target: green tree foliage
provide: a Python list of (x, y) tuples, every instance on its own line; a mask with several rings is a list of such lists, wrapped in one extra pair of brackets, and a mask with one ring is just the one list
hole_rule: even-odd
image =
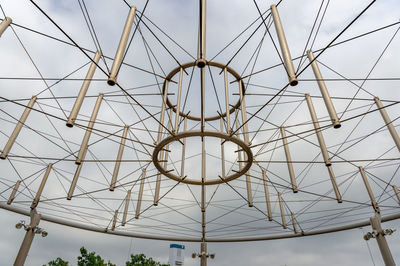
[[(98, 255), (94, 251), (89, 253), (83, 246), (80, 250), (81, 255), (76, 258), (78, 259), (77, 264), (79, 266), (117, 266), (109, 262), (105, 263), (103, 259)], [(148, 258), (143, 254), (139, 254), (135, 255), (131, 254), (130, 260), (125, 263), (126, 266), (169, 266), (169, 264), (162, 264), (153, 260), (152, 258)], [(69, 266), (69, 262), (65, 261), (58, 257), (58, 258), (48, 263), (48, 266)], [(47, 265), (42, 265), (45, 266)]]
[(152, 258), (145, 258), (147, 257), (143, 254), (139, 254), (135, 255), (131, 254), (131, 260), (126, 262), (126, 266), (169, 266), (169, 264), (162, 264), (153, 260)]

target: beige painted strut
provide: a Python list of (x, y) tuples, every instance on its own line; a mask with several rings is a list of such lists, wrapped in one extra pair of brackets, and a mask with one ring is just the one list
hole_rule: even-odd
[(1, 159), (6, 159), (12, 147), (22, 128), (25, 123), (28, 116), (33, 106), (36, 101), (37, 97), (33, 96), (30, 100), (16, 126), (4, 148), (0, 156)]
[(98, 112), (100, 108), (101, 102), (103, 98), (103, 94), (99, 94), (99, 95), (95, 104), (90, 120), (88, 125), (83, 139), (81, 145), (80, 150), (76, 159), (75, 162), (77, 165), (81, 164), (85, 157), (88, 148), (88, 144), (91, 134)]
[(400, 206), (400, 193), (398, 187), (395, 185), (391, 186), (393, 187), (393, 190), (397, 198), (397, 199)]
[(113, 63), (109, 76), (107, 83), (113, 87), (116, 83), (117, 76), (122, 63), (128, 40), (131, 29), (133, 24), (136, 11), (136, 7), (132, 5), (128, 14), (124, 28), (121, 37), (118, 48), (117, 49)]
[(282, 225), (285, 230), (287, 227), (287, 225), (285, 215), (283, 203), (282, 196), (280, 192), (278, 192), (278, 196), (279, 204), (281, 215)]
[(361, 175), (367, 191), (370, 198), (372, 207), (374, 208), (375, 212), (380, 213), (380, 210), (375, 198), (374, 194), (373, 193), (367, 178), (363, 167), (361, 166), (360, 165), (359, 170)]
[(336, 198), (338, 203), (342, 203), (342, 198), (336, 182), (336, 178), (332, 168), (332, 166), (327, 166), (329, 174), (333, 188)]
[(292, 161), (290, 152), (287, 140), (285, 129), (284, 127), (280, 127), (280, 130), (282, 138), (284, 149), (286, 157), (287, 165), (289, 173), (291, 183), (293, 192), (296, 193), (298, 192), (298, 189), (295, 177)]
[(326, 146), (320, 127), (313, 104), (311, 98), (309, 94), (305, 94), (305, 96), (309, 110), (313, 123), (319, 144), (325, 163), (326, 166), (332, 166), (329, 156)]
[(375, 97), (374, 99), (376, 104), (379, 109), (381, 115), (384, 120), (389, 131), (399, 151), (400, 151), (400, 139), (398, 134), (394, 126), (385, 109), (385, 108), (382, 103), (378, 97)]
[(295, 87), (298, 83), (293, 64), (292, 59), (290, 52), (284, 32), (280, 18), (276, 5), (271, 5), (271, 11), (276, 31), (278, 38), (285, 67), (288, 75), (290, 85)]
[(111, 230), (114, 231), (116, 226), (118, 213), (118, 210), (115, 210), (113, 218), (112, 226)]
[(266, 170), (264, 169), (263, 168), (262, 173), (264, 188), (265, 196), (267, 208), (267, 212), (269, 221), (272, 221), (272, 211), (270, 199), (269, 190), (267, 181)]
[(47, 168), (44, 175), (38, 190), (34, 199), (31, 205), (31, 209), (35, 209), (38, 204), (40, 200), (40, 198), (47, 180), (51, 170), (53, 164), (51, 163), (50, 163)]
[(12, 22), (12, 19), (9, 17), (5, 17), (5, 18), (0, 24), (0, 38), (4, 32)]
[(90, 66), (86, 76), (79, 93), (76, 99), (73, 107), (66, 123), (66, 126), (71, 127), (73, 127), (85, 97), (96, 69), (98, 63), (101, 56), (101, 51), (97, 51), (93, 60), (93, 61)]
[(206, 65), (206, 13), (206, 0), (199, 0), (199, 5), (200, 3), (199, 10), (199, 23), (198, 44), (198, 51), (197, 66), (200, 68), (204, 68)]
[(143, 197), (144, 183), (146, 176), (146, 169), (144, 168), (143, 167), (142, 172), (141, 180), (140, 184), (138, 197), (136, 210), (135, 219), (138, 219), (140, 214), (142, 198)]
[(128, 190), (127, 193), (125, 201), (125, 205), (123, 214), (123, 218), (121, 224), (121, 226), (125, 226), (127, 217), (127, 213), (128, 211), (129, 205), (131, 194), (131, 190)]
[(181, 96), (182, 86), (183, 72), (183, 68), (181, 68), (180, 71), (178, 87), (177, 102), (175, 116), (175, 120), (174, 133), (177, 134), (178, 132), (179, 121), (180, 115), (179, 116), (180, 112)]
[(231, 132), (230, 112), (229, 99), (229, 85), (227, 73), (227, 68), (224, 68), (224, 75), (225, 93), (225, 105), (226, 117), (227, 129), (227, 133), (230, 134)]
[(17, 192), (21, 182), (19, 179), (14, 186), (14, 187), (7, 202), (8, 205), (10, 205), (13, 201), (15, 197), (16, 193)]
[[(225, 156), (224, 141), (225, 140), (221, 139), (221, 173), (222, 171), (221, 176), (224, 180), (226, 172), (225, 163)], [(224, 132), (223, 119), (221, 116), (220, 121), (220, 130), (222, 134)]]
[(296, 223), (295, 217), (293, 212), (291, 212), (291, 219), (294, 232), (296, 234), (298, 233)]
[[(182, 141), (182, 145), (181, 162), (181, 176), (182, 180), (184, 177), (185, 171), (185, 162), (186, 146), (186, 139), (185, 137)], [(184, 120), (184, 131), (187, 131), (187, 117), (185, 117)]]
[(327, 109), (332, 122), (333, 127), (336, 128), (340, 128), (341, 126), (339, 119), (337, 114), (326, 86), (324, 81), (317, 63), (311, 50), (307, 50), (307, 54), (310, 62), (312, 62), (311, 65), (318, 84), (319, 88)]
[(113, 172), (112, 179), (109, 190), (112, 191), (114, 191), (117, 180), (118, 175), (121, 163), (121, 161), (123, 153), (125, 146), (126, 139), (129, 128), (129, 127), (127, 124), (124, 128), (123, 133), (121, 140), (117, 157)]
[(72, 181), (71, 184), (69, 191), (67, 195), (67, 200), (71, 200), (75, 189), (77, 184), (78, 179), (80, 175), (80, 174), (83, 164), (79, 164), (76, 170)]

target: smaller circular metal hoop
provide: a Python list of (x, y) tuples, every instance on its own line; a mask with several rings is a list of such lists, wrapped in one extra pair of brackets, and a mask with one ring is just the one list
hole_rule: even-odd
[[(243, 81), (240, 75), (236, 71), (229, 67), (217, 62), (211, 61), (206, 61), (206, 65), (216, 67), (222, 69), (226, 68), (228, 73), (235, 77), (236, 80), (241, 82), (243, 90), (243, 95), (245, 95), (245, 86)], [(165, 91), (166, 81), (170, 80), (179, 72), (181, 68), (186, 69), (192, 67), (197, 66), (197, 61), (186, 63), (181, 66), (179, 66), (171, 71), (166, 77), (163, 84), (163, 95)], [(180, 112), (180, 117), (187, 117), (187, 119), (195, 121), (201, 121), (201, 117), (197, 116), (190, 115)], [(226, 111), (220, 115), (205, 117), (205, 121), (212, 121), (220, 119), (220, 117), (226, 117)], [(240, 99), (229, 111), (230, 115), (231, 114), (240, 107)], [(172, 105), (168, 97), (166, 103), (169, 108), (176, 112), (176, 106)]]
[(225, 183), (233, 180), (245, 174), (250, 168), (252, 164), (253, 160), (253, 155), (251, 149), (241, 140), (237, 138), (224, 133), (217, 131), (211, 131), (209, 130), (202, 132), (199, 129), (194, 131), (189, 131), (170, 136), (162, 140), (155, 148), (152, 155), (152, 159), (155, 166), (162, 174), (176, 181), (188, 184), (199, 185), (203, 185), (202, 181), (186, 178), (182, 178), (176, 175), (169, 172), (161, 166), (158, 160), (159, 152), (168, 144), (174, 141), (185, 138), (192, 137), (213, 137), (223, 139), (227, 141), (230, 141), (240, 146), (241, 149), (246, 153), (247, 157), (247, 161), (244, 166), (240, 171), (228, 176), (223, 179), (220, 178), (216, 179), (206, 180), (204, 185), (212, 185)]

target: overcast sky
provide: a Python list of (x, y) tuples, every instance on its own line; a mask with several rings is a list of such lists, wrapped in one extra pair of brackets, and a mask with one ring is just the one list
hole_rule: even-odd
[[(216, 254), (215, 260), (209, 260), (210, 265), (384, 265), (375, 240), (365, 241), (362, 236), (372, 229), (365, 227), (343, 232), (281, 240), (232, 243), (208, 243), (208, 252)], [(143, 253), (167, 264), (170, 242), (123, 237), (85, 231), (42, 221), (39, 225), (49, 233), (46, 238), (36, 236), (25, 265), (42, 265), (58, 256), (74, 264), (82, 246), (101, 255), (105, 259), (121, 266), (133, 254)], [(177, 48), (163, 34), (162, 40), (181, 62), (193, 61), (188, 54), (197, 55), (197, 0), (150, 0), (146, 13), (154, 23), (167, 30), (187, 51)], [(215, 55), (231, 40), (257, 17), (258, 13), (253, 1), (207, 1), (207, 59)], [(328, 49), (319, 59), (349, 78), (362, 78), (366, 76), (399, 26), (395, 26), (337, 48)], [(75, 47), (53, 42), (43, 37), (14, 26), (36, 64), (45, 77), (61, 77), (88, 62), (86, 56)], [(102, 1), (86, 0), (103, 53), (112, 56), (115, 52), (128, 8), (122, 0)], [(282, 0), (279, 9), (293, 57), (301, 55), (321, 1)], [(77, 1), (57, 0), (36, 1), (80, 46), (95, 50)], [(322, 48), (371, 2), (366, 0), (350, 1), (333, 0), (330, 4), (313, 47)], [(0, 77), (38, 77), (37, 72), (9, 27), (0, 39)], [(6, 15), (12, 17), (14, 23), (44, 32), (63, 40), (68, 40), (55, 26), (28, 1), (18, 0), (2, 0), (0, 3)], [(354, 25), (338, 39), (342, 40), (399, 21), (400, 6), (397, 0), (375, 3)], [(21, 220), (29, 221), (27, 217), (0, 209), (0, 224), (3, 229), (0, 240), (0, 265), (12, 265), (25, 232), (15, 229), (15, 224)], [(398, 153), (388, 132), (385, 132), (340, 153), (345, 158), (360, 159), (375, 158), (384, 152), (385, 158), (399, 158)], [(284, 196), (287, 201), (301, 202), (322, 193), (333, 194), (324, 165), (312, 167), (308, 178), (303, 178), (299, 185), (311, 194), (293, 194), (286, 187)], [(346, 184), (357, 170), (354, 165), (337, 164), (335, 170), (346, 201), (341, 207), (352, 207), (351, 202), (369, 202), (361, 178)], [(373, 71), (373, 77), (399, 77), (400, 39), (397, 34)], [(0, 96), (13, 99), (27, 98), (44, 90), (42, 81), (1, 81), (2, 90)], [(14, 172), (11, 165), (1, 161), (1, 201), (6, 203), (9, 192), (4, 193), (17, 179), (19, 175), (41, 177), (33, 172), (42, 170), (43, 164), (34, 165), (27, 168), (16, 162), (19, 174)], [(399, 100), (398, 81), (385, 82), (369, 81), (356, 97), (367, 98), (377, 95), (389, 102)], [(289, 102), (270, 117), (271, 124), (286, 126), (309, 120), (305, 103), (294, 113), (296, 105)], [(370, 184), (377, 195), (384, 189), (380, 179), (400, 186), (400, 175), (396, 162), (372, 169), (369, 173), (377, 182)], [(19, 139), (21, 145), (13, 149), (13, 154), (26, 153), (25, 146), (44, 157), (59, 157), (66, 154), (62, 151), (45, 147), (26, 131)], [(154, 81), (153, 75), (144, 75), (142, 71), (121, 68), (119, 79), (125, 88), (144, 86)], [(137, 114), (126, 114), (124, 106), (115, 103), (116, 115), (104, 104), (100, 113), (101, 121), (118, 123), (118, 111), (127, 125), (146, 115), (140, 108)], [(250, 82), (268, 87), (280, 88), (288, 82), (283, 67), (254, 77)], [(153, 67), (144, 55), (147, 51), (139, 45), (142, 41), (137, 33), (125, 61), (148, 70)], [(293, 158), (311, 161), (319, 153), (319, 149), (307, 143), (316, 139), (307, 138), (308, 142), (292, 144)], [(271, 42), (266, 41), (255, 68), (259, 70), (280, 62)], [(229, 65), (238, 72), (248, 74), (250, 70), (244, 67), (258, 44), (253, 40)], [(175, 60), (151, 38), (155, 55), (167, 73), (177, 66)], [(49, 198), (64, 197), (64, 187), (70, 184), (69, 180), (58, 183), (52, 178), (43, 197)], [(352, 126), (344, 127), (342, 134), (335, 135), (331, 129), (324, 131), (328, 147), (339, 145), (350, 133)], [(200, 243), (172, 242), (185, 245), (185, 265), (199, 265), (199, 260), (190, 258), (193, 252), (199, 252)], [(77, 151), (84, 131), (65, 131), (62, 120), (60, 134), (68, 138), (68, 143)], [(351, 213), (337, 221), (327, 221), (329, 225), (361, 219), (365, 220), (373, 215), (372, 208), (368, 205), (368, 211)], [(69, 96), (77, 92), (80, 86), (63, 81), (55, 87), (57, 96)], [(391, 190), (382, 200), (383, 209), (391, 214), (399, 212), (399, 207)], [(400, 262), (400, 233), (396, 232), (387, 239), (396, 262)], [(216, 57), (216, 61), (226, 63), (246, 39), (242, 38)], [(117, 153), (119, 138), (93, 150), (99, 156)], [(360, 124), (369, 130), (375, 130), (382, 126), (381, 117), (376, 112)], [(316, 84), (304, 83), (289, 89), (294, 93), (319, 93)], [(30, 125), (56, 133), (38, 114), (31, 114)], [(2, 132), (0, 139), (3, 146), (12, 128), (6, 115), (2, 114)], [(316, 207), (309, 213), (311, 221), (317, 212), (336, 208), (336, 201), (332, 200)], [(218, 191), (217, 199), (242, 199), (226, 186)], [(338, 88), (333, 96), (353, 96), (354, 87), (347, 84), (341, 87), (334, 83)], [(371, 107), (357, 101), (346, 114), (345, 119)], [(64, 162), (57, 165), (60, 175), (73, 176), (72, 162)], [(103, 173), (92, 164), (82, 171), (82, 176), (99, 177)], [(188, 103), (192, 116), (199, 112), (197, 104), (199, 94), (192, 94)], [(186, 162), (195, 179), (200, 174), (199, 159)], [(258, 179), (255, 194), (256, 204), (264, 209), (263, 192)], [(80, 180), (80, 186), (89, 191), (105, 188), (88, 180)], [(1, 109), (18, 116), (23, 107), (2, 103)], [(91, 96), (100, 92), (113, 93), (110, 87), (97, 83), (91, 89)], [(91, 98), (85, 102), (81, 112), (87, 120), (95, 100)], [(191, 197), (186, 188), (178, 188), (173, 195), (183, 200)], [(22, 193), (21, 198), (12, 205), (29, 208), (28, 197)], [(265, 12), (274, 1), (257, 0), (260, 11)], [(64, 198), (59, 203), (96, 207), (78, 199), (66, 202)], [(188, 216), (199, 219), (201, 213), (196, 209), (181, 209)], [(207, 114), (216, 116), (217, 102), (210, 99)], [(57, 116), (62, 116), (61, 111), (45, 104), (50, 102), (43, 101), (43, 108)], [(271, 173), (287, 173), (286, 164), (271, 167)], [(317, 112), (328, 121), (321, 99), (317, 99)], [(259, 134), (252, 144), (264, 142), (271, 135), (267, 132)], [(141, 141), (153, 144), (149, 136), (139, 130), (136, 135)], [(206, 173), (211, 176), (219, 161), (210, 160)], [(398, 105), (388, 109), (393, 120), (400, 115)], [(248, 221), (240, 215), (231, 220), (230, 215), (222, 223)], [(383, 223), (384, 228), (400, 228), (400, 221)], [(249, 102), (256, 106), (265, 102), (263, 97), (253, 97)], [(70, 110), (73, 104), (71, 100), (59, 100), (65, 110)], [(272, 155), (275, 160), (285, 160), (282, 148)], [(172, 212), (161, 218), (172, 223), (177, 219)], [(211, 205), (209, 213), (211, 218), (222, 210)], [(145, 0), (127, 3), (135, 4), (140, 11), (144, 9)], [(337, 100), (337, 109), (342, 112), (346, 107), (346, 102)], [(292, 130), (291, 134), (311, 128), (309, 124)], [(87, 70), (83, 68), (72, 77), (83, 78)], [(274, 232), (283, 232), (278, 221), (273, 227)], [(312, 72), (308, 69), (301, 78), (312, 78)], [(99, 198), (110, 196), (107, 188), (103, 194), (94, 194)], [(356, 138), (368, 132), (356, 131), (351, 137)], [(155, 123), (147, 121), (145, 125), (156, 131)], [(335, 78), (336, 74), (323, 68), (328, 77)], [(254, 86), (248, 88), (252, 92), (266, 92)], [(48, 214), (58, 215), (57, 210), (43, 209)], [(142, 101), (149, 106), (153, 103), (150, 96)], [(144, 198), (151, 202), (151, 186)], [(244, 191), (243, 182), (234, 181), (236, 186)], [(115, 192), (121, 200), (126, 192), (122, 190)], [(127, 167), (120, 170), (128, 176), (132, 170)], [(264, 32), (258, 32), (253, 39), (260, 40)], [(104, 75), (97, 70), (95, 78), (104, 79)], [(39, 182), (35, 179), (30, 185), (36, 190)], [(274, 204), (274, 218), (279, 215), (278, 207)], [(271, 152), (267, 151), (257, 159), (267, 158)], [(252, 237), (266, 232), (250, 231)], [(298, 174), (303, 168), (297, 164), (294, 169)], [(161, 67), (155, 66), (156, 73), (163, 73)], [(227, 160), (231, 160), (236, 154), (227, 154)], [(118, 203), (111, 202), (112, 208), (119, 208)], [(48, 90), (42, 96), (52, 97)], [(158, 213), (153, 207), (149, 215)], [(148, 229), (150, 234), (156, 234), (156, 230)], [(106, 164), (105, 169), (112, 169), (112, 165)], [(194, 148), (187, 153), (196, 154)], [(201, 194), (194, 187), (195, 195)], [(216, 82), (222, 83), (216, 74)], [(184, 79), (184, 87), (190, 79)], [(172, 91), (178, 85), (171, 84)], [(292, 206), (296, 212), (301, 208)], [(267, 115), (264, 109), (260, 116)], [(211, 152), (212, 142), (207, 149)], [(253, 173), (259, 174), (258, 167)], [(151, 221), (148, 226), (158, 223)], [(237, 95), (231, 97), (237, 101)], [(279, 135), (271, 138), (279, 139)], [(258, 166), (266, 167), (266, 163)]]

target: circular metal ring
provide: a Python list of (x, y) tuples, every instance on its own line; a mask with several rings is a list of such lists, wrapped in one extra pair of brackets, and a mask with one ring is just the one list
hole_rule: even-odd
[[(222, 70), (226, 68), (228, 73), (235, 77), (236, 80), (241, 82), (243, 90), (243, 96), (245, 93), (245, 89), (244, 83), (240, 75), (234, 70), (228, 66), (217, 62), (211, 61), (206, 61), (206, 65), (216, 67)], [(181, 68), (186, 69), (192, 67), (197, 66), (197, 61), (186, 63), (172, 70), (166, 77), (163, 84), (163, 95), (165, 91), (166, 81), (172, 80), (173, 77), (179, 72)], [(180, 117), (187, 117), (187, 119), (195, 121), (201, 121), (201, 117), (187, 114), (180, 112)], [(226, 116), (226, 111), (220, 115), (219, 114), (214, 116), (205, 117), (205, 121), (213, 121), (219, 119)], [(170, 102), (168, 96), (166, 101), (166, 105), (176, 113), (176, 107)], [(231, 114), (240, 107), (240, 99), (229, 111), (230, 115)]]
[(163, 168), (160, 164), (158, 159), (159, 153), (164, 147), (170, 143), (184, 138), (193, 137), (213, 137), (223, 139), (234, 143), (238, 145), (245, 152), (247, 160), (243, 168), (239, 171), (235, 173), (224, 178), (221, 177), (217, 179), (205, 180), (204, 185), (212, 185), (226, 183), (239, 177), (245, 174), (250, 168), (252, 164), (253, 160), (253, 155), (251, 149), (240, 139), (218, 131), (211, 131), (209, 130), (201, 132), (199, 129), (195, 131), (189, 131), (170, 136), (162, 140), (155, 148), (152, 155), (152, 159), (155, 166), (162, 174), (176, 181), (188, 184), (199, 185), (203, 185), (201, 181), (188, 178), (183, 178), (172, 173)]

